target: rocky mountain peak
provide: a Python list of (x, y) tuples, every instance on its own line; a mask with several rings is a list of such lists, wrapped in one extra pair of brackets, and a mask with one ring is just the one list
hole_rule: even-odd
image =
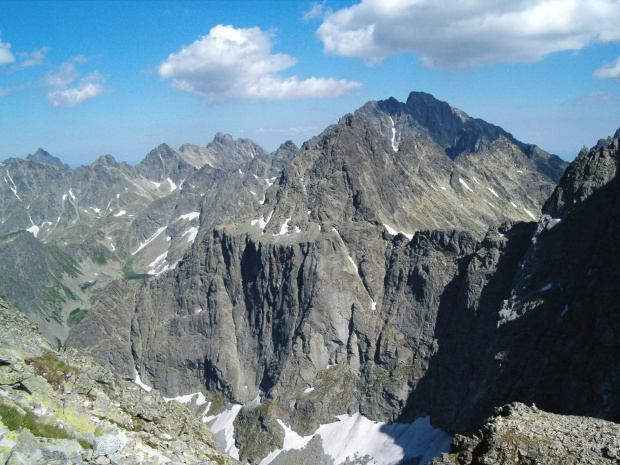
[(29, 154), (26, 158), (27, 160), (34, 161), (60, 167), (63, 168), (70, 169), (69, 165), (64, 163), (57, 157), (53, 156), (48, 152), (41, 148), (37, 148), (39, 149), (33, 154)]
[(421, 92), (411, 92), (405, 104), (392, 97), (386, 100), (369, 102), (355, 112), (355, 114), (369, 121), (391, 145), (394, 151), (398, 151), (399, 147), (409, 138), (416, 140), (421, 139), (431, 139), (440, 146), (451, 159), (456, 159), (459, 155), (469, 153), (480, 153), (488, 149), (492, 143), (502, 136), (515, 145), (536, 164), (538, 169), (556, 183), (568, 164), (555, 155), (551, 155), (537, 147), (523, 143), (502, 128), (489, 123), (481, 119), (474, 118), (427, 93)]
[(118, 166), (118, 163), (112, 155), (108, 154), (104, 155), (102, 155), (96, 160), (91, 165), (91, 167), (102, 166), (107, 166), (105, 167), (114, 166)]
[(233, 137), (229, 134), (224, 134), (220, 132), (218, 132), (215, 136), (213, 140), (214, 143), (225, 144), (230, 144), (234, 142), (234, 141)]
[(613, 138), (601, 139), (589, 152), (580, 152), (580, 156), (568, 167), (555, 191), (545, 204), (542, 211), (556, 218), (562, 218), (580, 204), (597, 190), (606, 185), (618, 175), (620, 158), (619, 149), (619, 129)]

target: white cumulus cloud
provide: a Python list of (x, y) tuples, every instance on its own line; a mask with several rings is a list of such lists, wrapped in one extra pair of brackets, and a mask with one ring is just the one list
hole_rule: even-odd
[(619, 41), (620, 2), (616, 0), (515, 0), (511, 1), (453, 0), (363, 0), (358, 4), (327, 14), (317, 33), (317, 37), (323, 42), (325, 53), (362, 58), (371, 65), (391, 55), (403, 52), (413, 53), (427, 67), (468, 70), (495, 63), (528, 63), (540, 61), (551, 53), (569, 50), (579, 50), (591, 44)]
[(339, 79), (317, 77), (301, 80), (296, 76), (284, 77), (278, 73), (296, 64), (297, 59), (285, 54), (272, 54), (272, 34), (265, 32), (258, 28), (237, 29), (232, 26), (217, 25), (210, 30), (209, 34), (201, 37), (191, 44), (182, 48), (178, 53), (170, 54), (166, 60), (160, 64), (158, 71), (162, 78), (170, 79), (174, 88), (204, 97), (211, 103), (230, 101), (276, 100), (312, 98), (330, 98), (345, 95), (362, 86), (361, 83)]
[(594, 72), (594, 76), (601, 79), (614, 79), (620, 82), (620, 56), (617, 59), (610, 63), (606, 63), (601, 67)]
[(11, 43), (3, 42), (0, 37), (0, 65), (11, 63), (15, 62), (15, 58), (11, 51)]
[[(115, 90), (105, 86), (108, 77), (101, 75), (99, 71), (95, 71), (83, 76), (77, 71), (73, 62), (66, 62), (61, 65), (57, 71), (53, 71), (45, 75), (43, 83), (47, 90), (47, 100), (53, 106), (72, 107), (93, 98)], [(79, 60), (72, 61), (83, 62)]]

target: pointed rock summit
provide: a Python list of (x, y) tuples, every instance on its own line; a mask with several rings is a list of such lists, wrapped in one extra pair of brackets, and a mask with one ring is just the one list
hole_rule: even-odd
[(369, 121), (391, 144), (395, 152), (406, 139), (431, 139), (440, 146), (451, 159), (456, 159), (459, 155), (467, 153), (480, 153), (488, 149), (501, 135), (515, 145), (530, 159), (535, 163), (537, 168), (555, 182), (558, 182), (568, 164), (557, 156), (549, 154), (535, 146), (521, 142), (505, 130), (481, 119), (471, 117), (464, 112), (424, 92), (411, 92), (405, 104), (392, 97), (386, 100), (369, 102), (355, 112), (355, 114)]
[(29, 154), (26, 158), (27, 160), (36, 162), (43, 163), (55, 166), (62, 168), (71, 169), (70, 166), (64, 163), (58, 158), (52, 155), (46, 151), (41, 148), (37, 148), (39, 149), (33, 154)]

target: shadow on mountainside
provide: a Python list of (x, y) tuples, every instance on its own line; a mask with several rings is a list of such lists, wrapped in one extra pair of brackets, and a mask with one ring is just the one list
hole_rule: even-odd
[[(591, 416), (618, 422), (620, 417), (620, 266), (620, 178), (615, 178), (574, 208), (569, 215), (551, 229), (544, 229), (536, 237), (537, 246), (529, 245), (533, 224), (516, 224), (506, 234), (508, 240), (504, 248), (498, 249), (484, 241), (481, 250), (465, 258), (460, 273), (443, 291), (435, 328), (435, 335), (439, 349), (431, 359), (427, 372), (411, 392), (406, 406), (397, 421), (411, 421), (417, 417), (430, 415), (434, 425), (450, 433), (465, 434), (475, 432), (496, 407), (514, 401), (536, 404), (541, 409), (557, 413)], [(511, 304), (514, 319), (500, 323), (500, 311), (514, 288)], [(479, 271), (499, 252), (494, 271), (485, 283)], [(479, 299), (471, 300), (480, 284)]]

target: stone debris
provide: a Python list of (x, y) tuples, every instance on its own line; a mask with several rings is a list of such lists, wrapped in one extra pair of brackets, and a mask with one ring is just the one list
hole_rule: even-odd
[(605, 465), (620, 464), (620, 425), (615, 423), (593, 418), (552, 414), (518, 403), (513, 403), (497, 409), (494, 414), (485, 424), (478, 434), (470, 437), (457, 435), (453, 441), (451, 453), (435, 459), (433, 465), (445, 464), (460, 465), (479, 464), (492, 465), (576, 464)]
[(208, 465), (236, 463), (233, 459), (215, 450), (215, 441), (210, 430), (185, 406), (175, 402), (166, 403), (157, 390), (146, 392), (129, 380), (121, 378), (74, 351), (58, 353), (45, 341), (32, 323), (0, 299), (0, 465), (84, 465), (160, 465), (165, 464)]

